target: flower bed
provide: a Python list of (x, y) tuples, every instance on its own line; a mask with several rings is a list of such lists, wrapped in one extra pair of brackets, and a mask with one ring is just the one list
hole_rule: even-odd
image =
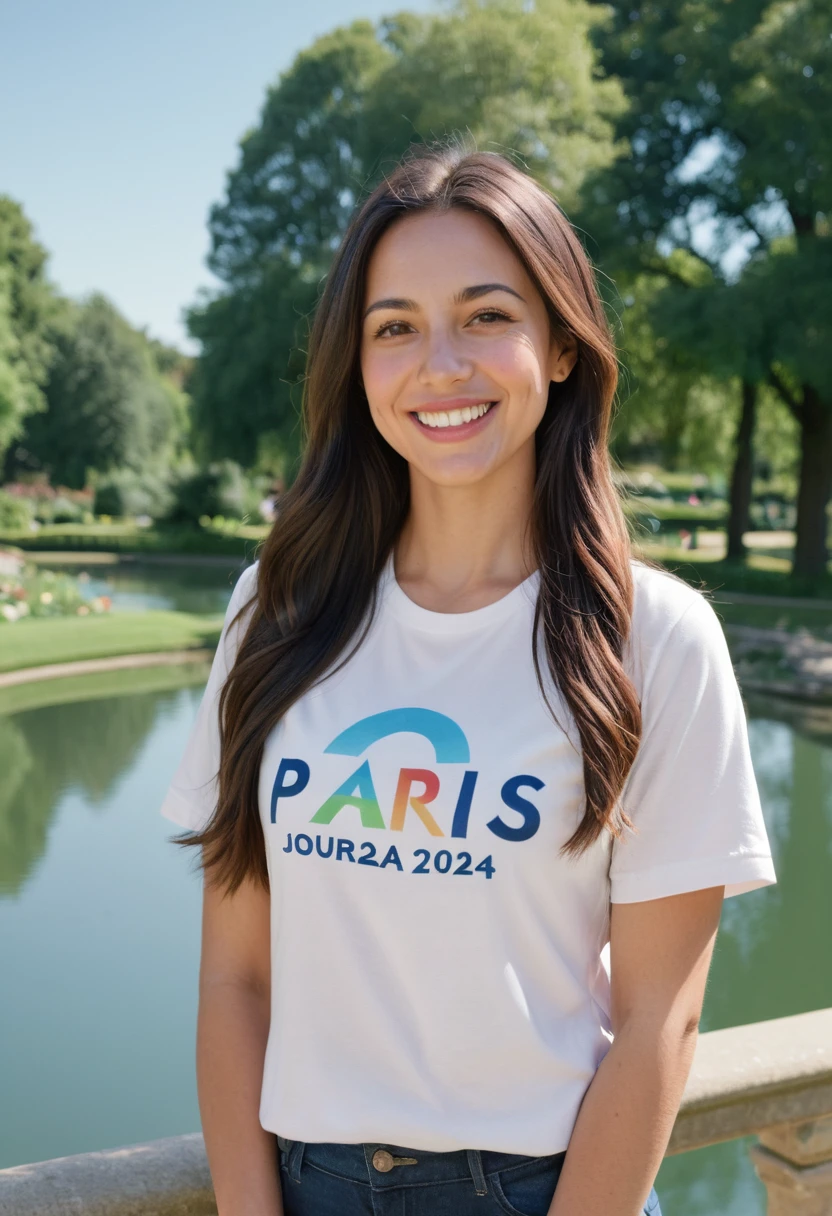
[(13, 623), (25, 617), (83, 616), (106, 613), (112, 609), (110, 596), (99, 596), (86, 601), (81, 590), (82, 575), (75, 577), (67, 573), (51, 571), (26, 562), (23, 556), (12, 551), (0, 550), (0, 626)]

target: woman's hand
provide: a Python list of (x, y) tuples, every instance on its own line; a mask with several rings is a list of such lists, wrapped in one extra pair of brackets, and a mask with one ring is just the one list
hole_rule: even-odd
[(614, 1042), (588, 1088), (575, 1125), (549, 1216), (640, 1216), (667, 1146), (693, 1059), (706, 981), (719, 921), (724, 887), (716, 887), (650, 901), (612, 904), (610, 938), (612, 1000), (611, 1013)]

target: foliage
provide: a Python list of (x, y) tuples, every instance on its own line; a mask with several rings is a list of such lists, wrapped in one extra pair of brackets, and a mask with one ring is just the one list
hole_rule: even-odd
[(106, 515), (112, 517), (125, 517), (148, 516), (152, 519), (164, 518), (173, 506), (174, 498), (169, 477), (152, 470), (141, 472), (128, 468), (116, 470), (102, 477), (96, 484), (93, 510), (95, 515)]
[(31, 500), (0, 490), (0, 530), (11, 531), (24, 531), (29, 529), (34, 518), (34, 512)]
[(121, 466), (141, 470), (154, 459), (163, 459), (175, 439), (180, 408), (175, 387), (164, 382), (142, 336), (134, 331), (102, 295), (94, 295), (80, 305), (65, 301), (53, 330), (55, 351), (46, 385), (47, 411), (30, 416), (21, 445), (28, 451), (28, 464), (48, 470), (52, 480), (73, 488), (84, 488), (90, 469), (105, 472)]
[(89, 513), (83, 504), (65, 494), (59, 493), (51, 497), (38, 500), (35, 516), (39, 522), (46, 524), (84, 523)]
[(11, 443), (19, 436), (26, 416), (44, 408), (43, 388), (50, 356), (47, 328), (55, 303), (53, 290), (46, 277), (46, 252), (33, 236), (31, 226), (20, 205), (6, 195), (0, 195), (0, 461)]
[(198, 453), (205, 458), (229, 455), (250, 467), (270, 434), (286, 449), (296, 451), (300, 442), (297, 383), (302, 373), (306, 321), (354, 205), (411, 143), (462, 131), (481, 148), (512, 149), (557, 192), (565, 208), (575, 206), (585, 174), (610, 164), (622, 149), (613, 139), (613, 124), (624, 103), (617, 81), (600, 77), (588, 32), (603, 23), (603, 12), (582, 0), (457, 0), (437, 14), (422, 17), (406, 13), (374, 25), (364, 20), (334, 31), (303, 51), (267, 94), (258, 125), (242, 139), (238, 166), (228, 176), (225, 200), (211, 209), (209, 266), (225, 285), (216, 297), (204, 296), (189, 313), (189, 329), (203, 346), (191, 385)]
[[(631, 104), (619, 120), (617, 135), (628, 142), (631, 154), (588, 182), (582, 218), (601, 244), (605, 265), (623, 283), (650, 274), (660, 281), (649, 323), (657, 339), (706, 364), (711, 375), (773, 385), (791, 410), (802, 430), (796, 561), (803, 572), (821, 574), (825, 565), (825, 509), (832, 487), (832, 306), (830, 302), (832, 171), (829, 122), (832, 0), (741, 0), (712, 6), (693, 0), (674, 5), (613, 0), (611, 24), (600, 43), (604, 67), (622, 80)], [(678, 271), (679, 252), (703, 267), (699, 282)]]
[(174, 488), (174, 500), (165, 521), (174, 524), (197, 524), (205, 517), (221, 517), (239, 520), (251, 518), (261, 522), (257, 508), (265, 488), (256, 481), (246, 476), (239, 464), (230, 460), (222, 460), (181, 476)]

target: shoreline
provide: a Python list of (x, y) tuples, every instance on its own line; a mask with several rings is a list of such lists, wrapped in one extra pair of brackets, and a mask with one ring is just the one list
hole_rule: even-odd
[(0, 673), (0, 689), (38, 681), (117, 670), (124, 670), (155, 666), (173, 665), (210, 661), (215, 653), (214, 648), (203, 648), (138, 653), (48, 664)]

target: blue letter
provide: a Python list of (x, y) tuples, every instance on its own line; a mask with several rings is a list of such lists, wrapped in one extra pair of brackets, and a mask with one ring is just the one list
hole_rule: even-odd
[(400, 873), (403, 869), (403, 867), (398, 852), (395, 846), (390, 846), (384, 858), (380, 864), (380, 868), (383, 868), (390, 864), (394, 865)]
[[(280, 797), (290, 797), (295, 796), (303, 791), (309, 782), (310, 770), (307, 763), (299, 759), (290, 759), (282, 758), (280, 763), (273, 787), (271, 801), (271, 823), (275, 823), (276, 817), (277, 802)], [(297, 779), (289, 785), (284, 784), (285, 778), (290, 772)]]
[(519, 827), (508, 827), (498, 816), (488, 822), (487, 827), (496, 835), (505, 840), (519, 842), (531, 838), (538, 830), (540, 823), (540, 815), (538, 809), (530, 802), (517, 793), (518, 787), (526, 785), (536, 790), (544, 788), (544, 783), (536, 777), (528, 775), (519, 775), (506, 781), (501, 790), (501, 798), (508, 807), (520, 813), (523, 817), (523, 825)]
[(468, 821), (470, 812), (472, 799), (478, 775), (476, 771), (468, 771), (464, 773), (462, 784), (454, 813), (452, 824), (451, 836), (465, 838), (467, 834)]

